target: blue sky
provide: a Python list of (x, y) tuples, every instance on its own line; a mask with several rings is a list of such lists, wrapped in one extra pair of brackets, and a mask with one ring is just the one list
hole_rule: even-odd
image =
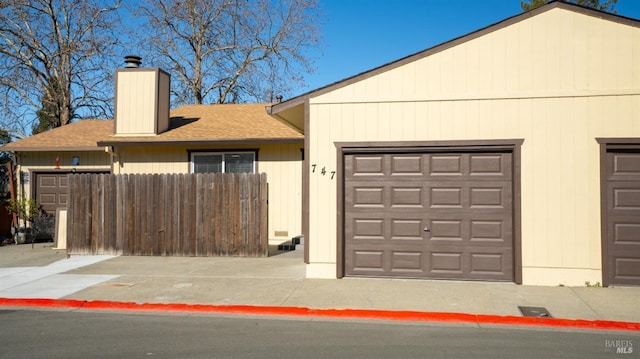
[[(316, 72), (305, 77), (307, 86), (297, 91), (296, 95), (322, 87), (469, 33), (521, 13), (520, 0), (319, 0), (325, 19), (322, 29), (322, 53), (318, 54), (315, 63)], [(640, 19), (640, 0), (619, 0), (616, 8), (618, 15)]]

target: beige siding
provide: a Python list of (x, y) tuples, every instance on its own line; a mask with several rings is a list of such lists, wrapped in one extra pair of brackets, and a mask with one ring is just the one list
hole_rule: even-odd
[(117, 158), (117, 162), (114, 166), (114, 173), (119, 174), (139, 174), (162, 173), (189, 173), (189, 161), (187, 149), (183, 147), (167, 146), (146, 146), (144, 147), (136, 147), (116, 148)]
[[(101, 151), (87, 151), (85, 152), (22, 152), (17, 155), (17, 172), (29, 173), (41, 171), (53, 171), (68, 172), (75, 169), (77, 171), (95, 171), (93, 170), (107, 171), (111, 171), (111, 159), (108, 153)], [(18, 182), (18, 192), (22, 193), (23, 189), (28, 199), (31, 195), (31, 181), (24, 183), (21, 182), (21, 176), (17, 175), (16, 178)], [(72, 158), (77, 155), (80, 160), (80, 166), (72, 166)], [(56, 170), (56, 158), (59, 158), (60, 168)]]
[(157, 124), (156, 133), (161, 133), (167, 130), (169, 126), (169, 122), (170, 96), (170, 76), (165, 73), (160, 71), (158, 74), (158, 105)]
[(261, 147), (258, 156), (258, 171), (267, 173), (269, 187), (269, 238), (284, 240), (302, 234), (302, 160), (301, 145), (286, 145), (270, 145)]
[(151, 135), (155, 133), (156, 119), (156, 108), (157, 104), (156, 81), (157, 72), (154, 70), (120, 70), (116, 72), (116, 83), (117, 87), (116, 96), (116, 134), (121, 135)]
[(266, 173), (269, 186), (269, 239), (274, 240), (286, 240), (302, 233), (301, 226), (301, 200), (302, 180), (301, 145), (278, 144), (278, 145), (241, 145), (206, 147), (163, 146), (133, 147), (117, 149), (118, 157), (121, 162), (114, 164), (114, 173), (130, 174), (139, 173), (190, 173), (190, 160), (188, 150), (227, 150), (258, 149), (258, 156), (257, 171)]
[[(523, 280), (525, 284), (584, 285), (585, 281), (601, 281), (599, 152), (596, 137), (640, 137), (640, 30), (560, 9), (555, 9), (446, 50), (311, 99), (309, 164), (331, 171), (336, 171), (336, 141), (410, 141), (504, 139), (524, 138), (522, 149), (522, 238)], [(310, 186), (309, 240), (310, 254), (309, 276), (335, 277), (336, 249), (336, 181), (315, 171), (309, 174)]]

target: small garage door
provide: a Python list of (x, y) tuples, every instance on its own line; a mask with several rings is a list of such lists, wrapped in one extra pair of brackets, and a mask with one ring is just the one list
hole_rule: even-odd
[(640, 285), (640, 149), (633, 150), (611, 150), (606, 152), (606, 162), (605, 195), (603, 208), (606, 212), (606, 231), (604, 260), (606, 268), (605, 274), (608, 280), (607, 284)]
[(513, 198), (512, 152), (477, 152), (469, 153), (452, 151), (447, 153), (411, 153), (345, 154), (344, 159), (344, 214), (344, 271), (346, 276), (418, 277), (452, 279), (514, 281)]
[(56, 215), (56, 208), (62, 208), (66, 207), (67, 195), (67, 173), (36, 173), (35, 176), (36, 183), (35, 194), (37, 204), (42, 206), (44, 210), (51, 214)]

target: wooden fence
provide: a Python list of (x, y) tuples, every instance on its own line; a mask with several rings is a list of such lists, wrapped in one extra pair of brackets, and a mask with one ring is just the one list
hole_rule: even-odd
[(70, 174), (68, 178), (67, 207), (67, 253), (72, 254), (107, 254), (173, 256), (242, 256), (263, 257), (268, 255), (267, 184), (266, 174), (164, 174), (142, 175), (78, 174)]

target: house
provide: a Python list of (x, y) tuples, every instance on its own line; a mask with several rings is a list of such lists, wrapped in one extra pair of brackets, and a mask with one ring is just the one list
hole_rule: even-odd
[(3, 150), (13, 152), (17, 165), (19, 193), (36, 200), (48, 212), (55, 213), (56, 208), (66, 207), (67, 177), (69, 173), (153, 174), (161, 173), (236, 172), (266, 173), (269, 187), (269, 239), (279, 243), (301, 234), (302, 176), (302, 149), (304, 137), (300, 129), (267, 113), (265, 104), (185, 105), (169, 112), (169, 75), (161, 69), (136, 67), (128, 63), (126, 68), (116, 70), (116, 99), (114, 120), (83, 120), (7, 144)]
[(535, 285), (584, 285), (586, 281), (608, 285), (640, 285), (640, 21), (561, 2), (554, 2), (429, 49), (272, 106), (271, 113), (304, 130), (303, 230), (308, 277), (325, 278), (360, 276), (504, 281)]

